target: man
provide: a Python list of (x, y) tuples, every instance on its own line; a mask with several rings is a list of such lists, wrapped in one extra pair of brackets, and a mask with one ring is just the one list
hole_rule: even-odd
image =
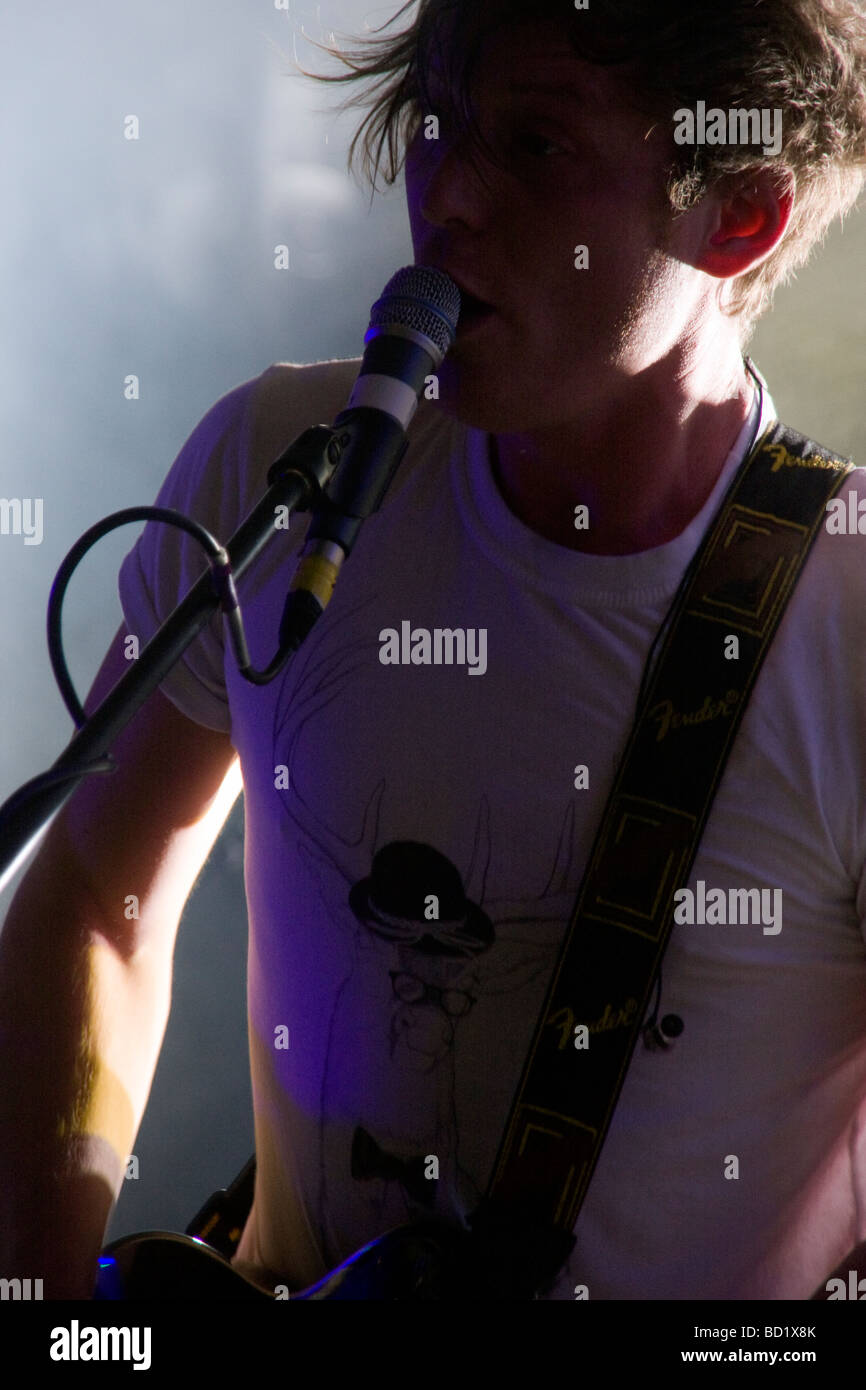
[[(406, 115), (408, 202), (416, 261), (449, 271), (466, 295), (459, 335), (411, 429), (412, 445), (380, 513), (367, 523), (328, 610), (283, 677), (263, 689), (243, 686), (215, 620), (116, 745), (117, 776), (83, 786), (59, 820), (12, 906), (0, 948), (0, 1006), (14, 1063), (0, 1130), (5, 1191), (14, 1188), (16, 1213), (3, 1232), (2, 1269), (43, 1269), (47, 1295), (87, 1295), (107, 1215), (144, 1109), (168, 1009), (173, 938), (184, 901), (227, 811), (239, 755), (246, 805), (250, 1039), (258, 1167), (256, 1197), (235, 1264), (264, 1283), (302, 1288), (376, 1234), (432, 1211), (460, 1225), (482, 1196), (556, 955), (632, 718), (645, 660), (687, 568), (739, 465), (775, 414), (770, 396), (741, 353), (750, 326), (780, 279), (857, 194), (866, 162), (866, 28), (854, 5), (775, 0), (698, 13), (684, 4), (459, 4), (427, 0), (410, 35), (371, 46), (360, 73), (386, 83), (369, 130), (388, 142)], [(683, 1024), (676, 1049), (637, 1048), (576, 1231), (575, 1249), (547, 1297), (714, 1299), (807, 1297), (866, 1235), (861, 1110), (866, 1081), (863, 585), (857, 536), (820, 535), (764, 666), (713, 803), (689, 885), (782, 891), (783, 919), (771, 934), (752, 923), (679, 925), (665, 953), (658, 1012)], [(227, 537), (261, 494), (268, 464), (307, 423), (331, 419), (346, 402), (358, 363), (278, 366), (219, 401), (183, 449), (160, 496)], [(200, 558), (175, 532), (149, 527), (120, 573), (126, 626), (144, 641), (200, 573)], [(276, 539), (239, 586), (255, 663), (271, 657), (291, 563), (306, 531), (303, 517)], [(778, 108), (788, 129), (776, 156), (755, 145), (681, 146), (682, 109)], [(125, 669), (119, 633), (90, 696), (91, 709)], [(128, 893), (140, 900), (138, 920), (123, 916)], [(689, 757), (674, 727), (670, 757)]]

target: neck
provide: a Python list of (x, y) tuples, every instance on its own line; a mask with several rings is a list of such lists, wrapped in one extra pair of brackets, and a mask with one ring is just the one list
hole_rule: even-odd
[[(563, 426), (492, 436), (494, 471), (499, 489), (511, 511), (528, 527), (549, 540), (572, 549), (603, 555), (635, 553), (662, 545), (678, 536), (705, 504), (749, 413), (754, 387), (738, 354), (720, 388), (703, 389), (693, 373), (661, 379), (650, 374), (630, 379), (624, 390), (586, 405), (579, 418)], [(576, 514), (576, 507), (586, 507), (589, 513)]]

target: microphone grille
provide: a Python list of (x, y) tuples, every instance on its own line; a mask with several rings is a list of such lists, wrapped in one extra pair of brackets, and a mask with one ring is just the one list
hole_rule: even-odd
[(446, 273), (432, 267), (412, 265), (402, 268), (389, 280), (380, 297), (372, 307), (366, 342), (372, 334), (390, 325), (410, 328), (423, 334), (430, 339), (444, 355), (452, 345), (461, 308), (460, 290)]

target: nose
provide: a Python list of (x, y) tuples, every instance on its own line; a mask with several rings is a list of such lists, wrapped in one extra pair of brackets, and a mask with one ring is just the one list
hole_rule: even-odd
[(482, 225), (496, 201), (494, 168), (469, 136), (448, 139), (442, 134), (436, 139), (426, 139), (423, 130), (416, 136), (407, 154), (406, 169), (407, 192), (410, 202), (426, 222), (434, 226), (443, 227), (456, 221), (474, 227)]

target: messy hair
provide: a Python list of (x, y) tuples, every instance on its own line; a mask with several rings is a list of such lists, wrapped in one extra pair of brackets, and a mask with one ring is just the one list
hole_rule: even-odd
[[(805, 262), (834, 220), (853, 208), (866, 176), (866, 20), (860, 0), (656, 0), (596, 0), (579, 12), (564, 0), (409, 0), (375, 35), (381, 35), (411, 9), (418, 8), (410, 27), (399, 33), (357, 41), (352, 48), (322, 47), (348, 70), (337, 74), (307, 74), (325, 82), (366, 82), (343, 106), (370, 106), (348, 149), (350, 169), (360, 155), (364, 177), (374, 190), (384, 160), (386, 184), (395, 182), (420, 113), (432, 109), (426, 83), (437, 55), (455, 125), (483, 144), (471, 100), (471, 83), (485, 38), (511, 22), (560, 19), (576, 57), (621, 71), (632, 86), (633, 98), (650, 119), (671, 129), (671, 157), (664, 190), (672, 213), (684, 213), (724, 182), (744, 183), (759, 169), (769, 169), (793, 196), (793, 215), (783, 240), (765, 260), (738, 278), (725, 311), (751, 324), (768, 308), (775, 290)], [(777, 155), (744, 145), (675, 145), (672, 119), (678, 108), (694, 109), (700, 99), (710, 108), (782, 109), (783, 140)]]

